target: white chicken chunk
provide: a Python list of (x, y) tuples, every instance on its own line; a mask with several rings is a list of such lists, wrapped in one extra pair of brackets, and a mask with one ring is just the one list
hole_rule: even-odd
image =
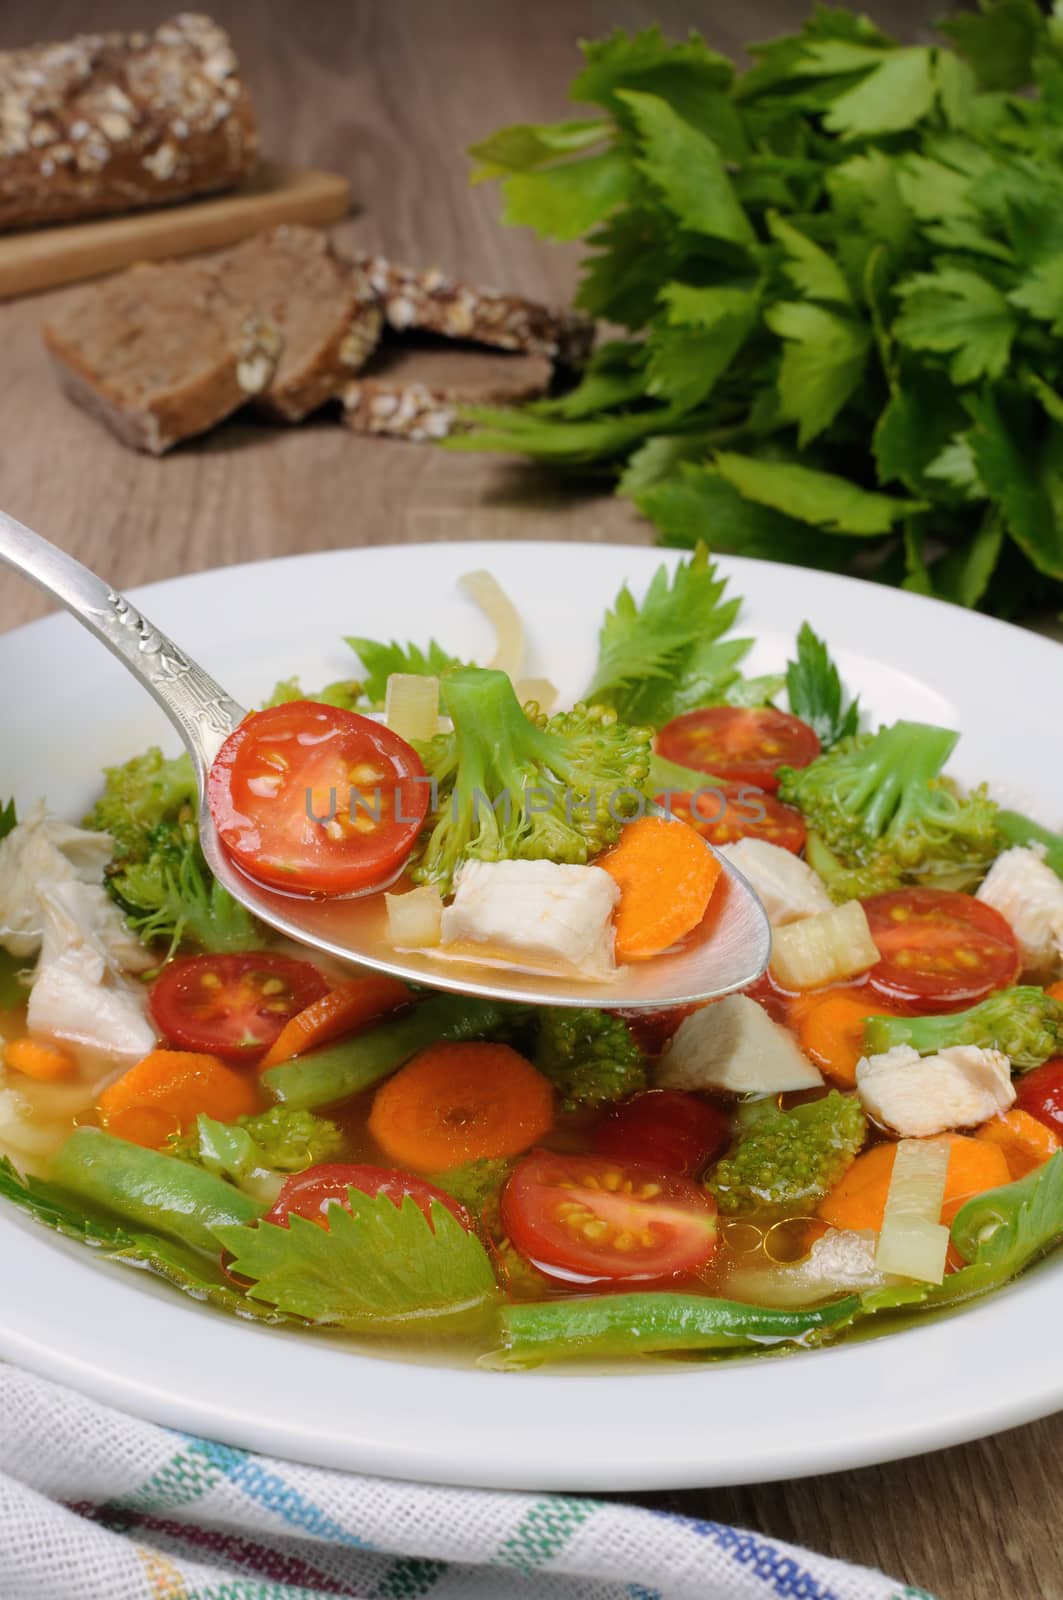
[(477, 960), (598, 978), (611, 976), (616, 970), (612, 916), (620, 894), (614, 879), (600, 868), (540, 861), (510, 860), (495, 862), (467, 861), (456, 880), (454, 901), (442, 914), (440, 955), (468, 955)]
[(1009, 924), (1021, 947), (1024, 978), (1036, 982), (1048, 982), (1058, 975), (1063, 957), (1063, 882), (1042, 858), (1038, 849), (1030, 847), (1013, 847), (999, 855), (977, 893), (977, 898), (997, 910)]
[(791, 852), (764, 840), (746, 838), (720, 848), (720, 853), (745, 876), (761, 900), (771, 925), (780, 926), (831, 909), (832, 903), (822, 879), (807, 863)]
[(1010, 1107), (1016, 1098), (1008, 1058), (999, 1051), (972, 1046), (952, 1046), (933, 1056), (922, 1057), (909, 1045), (899, 1045), (885, 1053), (861, 1059), (856, 1068), (857, 1091), (864, 1108), (876, 1121), (905, 1138), (920, 1138), (979, 1124)]
[[(143, 964), (144, 953), (132, 940), (101, 887), (70, 881), (43, 887), (38, 893), (43, 924), (41, 954), (30, 992), (27, 1019), (31, 1033), (62, 1039), (118, 1057), (138, 1059), (153, 1048), (157, 1035), (145, 1012), (146, 990), (126, 978), (122, 968)], [(110, 914), (119, 922), (116, 930)]]
[(36, 804), (29, 813), (0, 843), (0, 944), (14, 956), (27, 959), (40, 949), (43, 926), (39, 890), (52, 884), (71, 881), (99, 884), (113, 849), (109, 835), (78, 829), (46, 813), (43, 803)]
[(665, 1048), (655, 1076), (656, 1086), (688, 1090), (721, 1091), (738, 1094), (774, 1093), (822, 1086), (822, 1074), (802, 1053), (789, 1030), (774, 1022), (757, 1002), (744, 995), (732, 995), (698, 1010), (683, 1021)]

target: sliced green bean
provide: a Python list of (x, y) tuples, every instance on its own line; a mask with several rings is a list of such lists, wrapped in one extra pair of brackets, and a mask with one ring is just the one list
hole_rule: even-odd
[(494, 1034), (514, 1016), (515, 1007), (458, 995), (436, 995), (419, 1004), (413, 1011), (369, 1030), (344, 1043), (318, 1050), (267, 1070), (260, 1079), (265, 1089), (281, 1102), (296, 1109), (312, 1109), (351, 1097), (388, 1076), (421, 1050), (440, 1040), (459, 1041)]
[(861, 1304), (857, 1296), (850, 1296), (818, 1308), (798, 1311), (761, 1307), (698, 1295), (651, 1291), (581, 1299), (507, 1305), (500, 1311), (501, 1365), (523, 1365), (548, 1360), (624, 1358), (653, 1353), (761, 1347), (787, 1342), (804, 1343), (810, 1336), (849, 1320)]
[(77, 1128), (53, 1156), (48, 1175), (52, 1183), (132, 1225), (170, 1236), (207, 1252), (216, 1253), (220, 1250), (213, 1229), (224, 1224), (251, 1224), (262, 1214), (264, 1207), (230, 1183), (204, 1169), (113, 1136), (97, 1128), (86, 1126)]

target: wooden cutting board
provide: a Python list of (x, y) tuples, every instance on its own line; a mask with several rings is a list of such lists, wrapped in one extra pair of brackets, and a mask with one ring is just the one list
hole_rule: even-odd
[(263, 229), (285, 222), (323, 224), (345, 216), (350, 204), (349, 182), (338, 174), (264, 161), (254, 175), (234, 190), (201, 200), (115, 217), (62, 224), (0, 236), (0, 301), (109, 273), (140, 260), (155, 260), (225, 247)]

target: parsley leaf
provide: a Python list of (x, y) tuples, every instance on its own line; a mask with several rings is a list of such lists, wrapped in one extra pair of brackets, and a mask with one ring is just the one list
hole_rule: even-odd
[(859, 723), (859, 701), (853, 700), (842, 712), (843, 694), (840, 676), (824, 641), (816, 635), (806, 621), (798, 632), (796, 660), (787, 663), (786, 682), (791, 712), (813, 727), (825, 750), (842, 738), (856, 733)]
[(705, 545), (699, 544), (692, 558), (676, 568), (671, 578), (666, 566), (659, 567), (640, 606), (625, 583), (600, 628), (597, 668), (584, 697), (589, 702), (610, 706), (626, 721), (636, 725), (659, 726), (684, 711), (718, 698), (738, 675), (738, 664), (751, 647), (751, 640), (723, 640), (738, 614), (740, 599), (725, 600), (726, 580), (718, 577)]
[(720, 452), (715, 459), (716, 470), (746, 497), (808, 523), (851, 535), (872, 535), (886, 532), (910, 511), (923, 509), (920, 503), (865, 490), (843, 478), (795, 464)]
[(637, 166), (656, 189), (681, 226), (699, 234), (749, 247), (756, 242), (752, 225), (740, 205), (716, 145), (687, 122), (665, 101), (653, 95), (627, 90), (620, 95), (633, 114), (643, 152)]
[(886, 52), (863, 80), (834, 100), (824, 120), (825, 128), (848, 140), (898, 132), (910, 128), (927, 116), (933, 107), (937, 91), (931, 51), (922, 46)]
[(433, 1203), (431, 1223), (409, 1196), (399, 1208), (385, 1193), (371, 1198), (352, 1188), (348, 1191), (350, 1206), (330, 1206), (327, 1228), (293, 1214), (288, 1225), (224, 1226), (216, 1230), (221, 1245), (232, 1254), (231, 1271), (253, 1281), (247, 1298), (317, 1323), (364, 1329), (474, 1312), (486, 1306), (496, 1295), (496, 1278), (484, 1246), (443, 1206)]
[(828, 428), (862, 379), (871, 341), (867, 330), (854, 320), (810, 303), (784, 302), (774, 306), (765, 318), (770, 328), (784, 340), (784, 350), (778, 382), (782, 416), (798, 424), (798, 444), (803, 446)]
[(970, 384), (983, 377), (998, 378), (1006, 371), (1018, 322), (1005, 295), (992, 283), (974, 270), (938, 263), (935, 272), (916, 274), (895, 287), (906, 306), (894, 329), (897, 338), (912, 349), (955, 353), (948, 371), (956, 385)]
[(425, 651), (410, 642), (404, 646), (395, 641), (384, 643), (350, 635), (345, 641), (358, 656), (365, 670), (364, 693), (372, 705), (384, 705), (388, 677), (394, 673), (417, 675), (438, 676), (450, 668), (464, 664), (460, 660), (442, 649), (435, 641), (430, 641)]

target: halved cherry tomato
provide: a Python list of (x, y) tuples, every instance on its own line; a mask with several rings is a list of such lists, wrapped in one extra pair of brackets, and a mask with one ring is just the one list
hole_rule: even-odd
[(658, 797), (658, 803), (664, 804), (666, 799), (672, 814), (692, 826), (703, 837), (716, 846), (733, 843), (743, 838), (761, 839), (798, 855), (804, 847), (808, 833), (803, 817), (797, 809), (782, 802), (765, 790), (749, 784), (725, 783), (716, 788), (709, 787), (694, 794), (673, 794)]
[(1015, 982), (1021, 963), (1020, 948), (1007, 922), (994, 908), (966, 893), (915, 886), (888, 892), (863, 901), (871, 933), (882, 959), (868, 972), (869, 985), (886, 999), (922, 1011), (962, 1009)]
[(754, 708), (719, 706), (690, 711), (669, 722), (657, 735), (656, 748), (662, 757), (697, 771), (705, 771), (726, 782), (754, 785), (773, 793), (778, 788), (777, 769), (782, 766), (804, 767), (819, 755), (821, 746), (815, 731), (801, 719), (770, 707)]
[(431, 1221), (431, 1206), (433, 1201), (443, 1206), (467, 1229), (471, 1229), (471, 1220), (465, 1209), (454, 1197), (426, 1182), (402, 1171), (363, 1164), (325, 1163), (310, 1168), (286, 1180), (275, 1204), (265, 1217), (264, 1221), (287, 1227), (289, 1217), (294, 1214), (327, 1227), (329, 1206), (339, 1204), (350, 1210), (349, 1190), (353, 1189), (371, 1198), (383, 1194), (400, 1209), (407, 1196), (415, 1202), (427, 1220)]
[(295, 893), (345, 894), (381, 887), (391, 881), (412, 847), (427, 811), (429, 794), (423, 767), (414, 749), (387, 728), (353, 712), (301, 700), (251, 714), (224, 743), (210, 771), (207, 790), (211, 813), (223, 844), (239, 867), (257, 881)]
[(169, 962), (150, 990), (149, 1011), (169, 1044), (218, 1056), (229, 1061), (253, 1060), (269, 1047), (290, 1019), (328, 991), (330, 985), (314, 965), (277, 954), (250, 952), (242, 954), (197, 956)]
[(724, 1112), (693, 1093), (653, 1088), (605, 1110), (590, 1131), (589, 1140), (593, 1152), (620, 1162), (636, 1162), (693, 1177), (729, 1143), (729, 1124)]
[(716, 1205), (705, 1191), (686, 1178), (648, 1166), (591, 1155), (565, 1155), (536, 1150), (520, 1162), (503, 1191), (501, 1206), (503, 1225), (514, 1248), (546, 1276), (566, 1282), (608, 1284), (619, 1281), (660, 1281), (693, 1271), (709, 1260), (718, 1242)]
[(1015, 1106), (1035, 1118), (1063, 1140), (1063, 1057), (1052, 1059), (1025, 1073), (1018, 1079)]

